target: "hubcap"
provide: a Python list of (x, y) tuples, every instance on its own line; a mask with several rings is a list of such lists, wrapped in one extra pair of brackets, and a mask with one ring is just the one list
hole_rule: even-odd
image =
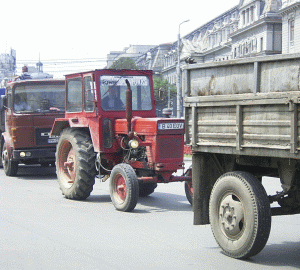
[(4, 149), (2, 153), (2, 163), (5, 168), (7, 166), (8, 158), (8, 153), (7, 149)]
[(125, 201), (127, 192), (125, 179), (124, 179), (122, 175), (118, 175), (115, 180), (115, 190), (117, 194), (120, 199), (120, 200)]
[(65, 176), (61, 179), (68, 188), (74, 183), (76, 175), (76, 165), (75, 152), (70, 142), (66, 141), (65, 141), (61, 147), (60, 151), (59, 160), (59, 166), (61, 174)]
[(243, 206), (241, 202), (235, 195), (231, 194), (223, 198), (220, 204), (219, 215), (219, 219), (222, 230), (228, 237), (233, 238), (238, 238), (244, 228), (244, 211)]
[(67, 161), (65, 162), (64, 163), (64, 171), (69, 175), (71, 179), (67, 182), (72, 183), (73, 183), (75, 178), (75, 155), (73, 147), (69, 152), (67, 157)]
[(190, 194), (193, 196), (193, 190), (192, 181), (188, 181), (187, 184)]

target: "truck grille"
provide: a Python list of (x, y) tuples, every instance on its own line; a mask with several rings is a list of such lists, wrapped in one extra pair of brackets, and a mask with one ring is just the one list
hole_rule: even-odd
[(159, 154), (160, 158), (180, 158), (182, 154), (182, 139), (180, 135), (180, 138), (169, 138), (171, 137), (163, 138), (159, 138), (158, 140)]
[(36, 129), (36, 144), (37, 146), (42, 145), (56, 144), (56, 140), (53, 140), (49, 138), (49, 134), (51, 130), (50, 128), (40, 128)]

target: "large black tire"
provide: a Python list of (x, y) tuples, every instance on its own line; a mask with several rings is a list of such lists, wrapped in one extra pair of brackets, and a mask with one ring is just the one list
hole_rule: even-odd
[[(192, 181), (185, 181), (184, 185), (186, 197), (190, 204), (193, 205), (193, 188)], [(192, 176), (192, 167), (191, 167), (186, 171), (185, 176)]]
[(110, 177), (110, 193), (111, 199), (114, 205), (117, 210), (125, 212), (129, 212), (133, 210), (137, 203), (139, 195), (139, 184), (134, 170), (131, 166), (127, 164), (122, 163), (115, 166), (112, 171)]
[(144, 197), (148, 196), (154, 192), (157, 186), (157, 183), (145, 183), (139, 182), (139, 195), (140, 197)]
[(6, 143), (4, 143), (2, 153), (2, 161), (3, 169), (6, 175), (9, 176), (15, 176), (17, 174), (18, 170), (18, 162), (16, 161), (11, 160), (9, 157), (6, 145)]
[(271, 225), (271, 213), (270, 206), (266, 192), (261, 183), (251, 174), (244, 172), (231, 172), (223, 175), (218, 179), (213, 188), (210, 199), (209, 210), (209, 216), (212, 231), (217, 242), (227, 256), (242, 259), (248, 258), (257, 254), (263, 249), (267, 242), (269, 236)]
[(64, 196), (69, 199), (82, 200), (87, 198), (93, 190), (93, 186), (95, 182), (96, 171), (95, 164), (95, 155), (94, 150), (90, 136), (85, 132), (80, 130), (67, 128), (62, 133), (57, 144), (56, 157), (56, 169), (59, 186)]

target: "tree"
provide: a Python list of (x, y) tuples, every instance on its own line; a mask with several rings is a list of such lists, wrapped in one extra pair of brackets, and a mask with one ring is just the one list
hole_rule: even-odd
[(126, 69), (137, 70), (139, 69), (137, 65), (135, 63), (133, 59), (128, 57), (122, 57), (115, 61), (114, 61), (110, 68), (111, 69), (118, 69), (118, 70), (122, 69)]

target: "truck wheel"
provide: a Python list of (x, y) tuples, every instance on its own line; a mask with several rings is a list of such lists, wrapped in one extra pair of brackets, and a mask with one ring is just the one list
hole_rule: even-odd
[(95, 166), (95, 155), (93, 146), (89, 135), (82, 131), (68, 128), (63, 131), (58, 141), (56, 153), (56, 169), (59, 186), (66, 198), (78, 200), (86, 199), (92, 191), (95, 180), (96, 171)]
[(2, 162), (4, 171), (7, 176), (15, 176), (17, 174), (18, 168), (18, 163), (17, 161), (13, 161), (9, 158), (8, 151), (6, 145), (6, 143), (4, 143), (2, 153)]
[(213, 188), (210, 199), (209, 208), (209, 216), (212, 231), (217, 242), (226, 255), (235, 258), (244, 259), (258, 254), (264, 247), (267, 242), (269, 236), (271, 225), (271, 211), (267, 195), (261, 183), (251, 174), (244, 172), (231, 172), (223, 175), (218, 179)]
[[(193, 188), (192, 181), (185, 181), (185, 184), (184, 185), (186, 197), (190, 204), (193, 205)], [(186, 171), (185, 175), (188, 176), (192, 176), (192, 169), (191, 167)]]
[(115, 166), (112, 171), (110, 177), (110, 193), (111, 199), (114, 205), (117, 210), (125, 212), (129, 212), (133, 210), (137, 204), (139, 193), (139, 186), (135, 171), (131, 166), (127, 164), (122, 163)]
[(145, 183), (139, 182), (139, 196), (141, 197), (145, 197), (153, 193), (156, 187), (157, 187), (157, 183)]

